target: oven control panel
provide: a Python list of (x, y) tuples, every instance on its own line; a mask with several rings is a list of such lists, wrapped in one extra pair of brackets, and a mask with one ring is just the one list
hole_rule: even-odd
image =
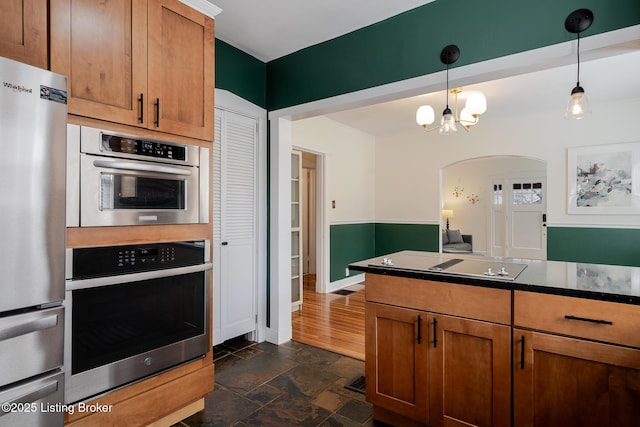
[(205, 241), (185, 241), (181, 242), (156, 243), (136, 245), (98, 247), (92, 248), (73, 248), (73, 258), (72, 279), (79, 279), (140, 272), (202, 264), (206, 262), (205, 257)]
[(186, 150), (185, 146), (177, 144), (172, 144), (148, 140), (144, 140), (107, 134), (102, 134), (102, 146), (101, 151), (106, 152), (121, 153), (149, 157), (179, 160), (183, 161), (186, 160)]

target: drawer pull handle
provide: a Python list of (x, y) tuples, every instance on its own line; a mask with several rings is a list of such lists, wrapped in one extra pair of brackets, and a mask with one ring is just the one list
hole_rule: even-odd
[(420, 344), (421, 344), (422, 337), (421, 336), (421, 324), (422, 318), (419, 314), (418, 318), (417, 333), (417, 343)]
[(436, 348), (437, 346), (437, 320), (438, 319), (434, 318), (433, 325), (433, 334), (434, 338), (433, 343), (433, 347)]
[(571, 315), (565, 315), (564, 318), (568, 320), (574, 320), (587, 322), (606, 325), (613, 325), (613, 322), (605, 320), (592, 319), (588, 318), (579, 317)]
[(521, 337), (521, 352), (520, 369), (523, 370), (524, 370), (525, 358), (525, 337), (523, 334)]

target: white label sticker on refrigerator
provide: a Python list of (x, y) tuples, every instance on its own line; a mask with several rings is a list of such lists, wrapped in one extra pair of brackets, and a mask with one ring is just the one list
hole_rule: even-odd
[(60, 103), (67, 104), (67, 91), (61, 90), (54, 88), (40, 85), (40, 98)]

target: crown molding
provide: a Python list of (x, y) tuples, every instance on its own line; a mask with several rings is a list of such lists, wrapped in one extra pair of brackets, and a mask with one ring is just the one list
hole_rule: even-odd
[(218, 7), (206, 0), (179, 0), (179, 1), (200, 12), (210, 17), (215, 19), (215, 16), (222, 12), (222, 9)]

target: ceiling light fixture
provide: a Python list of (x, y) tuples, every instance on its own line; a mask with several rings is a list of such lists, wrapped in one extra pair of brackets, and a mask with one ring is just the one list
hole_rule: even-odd
[[(454, 88), (449, 91), (449, 76), (448, 78), (449, 65), (455, 63), (460, 55), (460, 49), (455, 45), (447, 45), (441, 52), (440, 56), (441, 62), (446, 65), (446, 82), (447, 86), (446, 95), (446, 107), (443, 112), (440, 126), (429, 129), (429, 127), (435, 120), (434, 108), (429, 105), (424, 105), (418, 108), (416, 115), (416, 122), (421, 126), (429, 131), (438, 129), (440, 134), (446, 135), (457, 131), (457, 123), (461, 124), (467, 132), (471, 127), (478, 123), (479, 116), (486, 111), (487, 105), (485, 96), (479, 92), (475, 92), (467, 97), (464, 108), (458, 116), (458, 94), (462, 92), (462, 88)], [(455, 115), (449, 107), (449, 93), (455, 94)]]
[(564, 117), (568, 119), (581, 119), (586, 115), (592, 114), (591, 113), (587, 97), (584, 90), (580, 85), (580, 33), (589, 28), (593, 21), (593, 13), (587, 9), (580, 9), (571, 13), (565, 20), (565, 29), (570, 32), (577, 34), (577, 81), (576, 86), (572, 89)]

